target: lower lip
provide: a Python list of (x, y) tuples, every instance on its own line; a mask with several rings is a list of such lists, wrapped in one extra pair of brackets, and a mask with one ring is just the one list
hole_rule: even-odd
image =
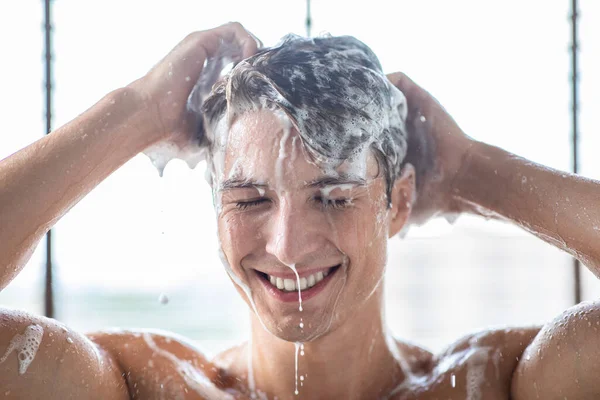
[[(282, 302), (299, 302), (298, 290), (287, 292), (282, 291), (275, 287), (268, 281), (256, 272), (258, 278), (265, 288), (273, 297)], [(303, 303), (323, 291), (326, 285), (328, 284), (341, 268), (341, 265), (331, 272), (313, 287), (301, 291), (301, 295)]]

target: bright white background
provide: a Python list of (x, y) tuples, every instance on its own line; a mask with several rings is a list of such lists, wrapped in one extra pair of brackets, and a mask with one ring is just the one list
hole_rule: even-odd
[[(351, 34), (373, 47), (387, 72), (403, 70), (435, 95), (469, 135), (555, 168), (570, 170), (569, 4), (567, 0), (483, 2), (474, 0), (446, 1), (384, 1), (352, 2), (312, 0), (313, 33)], [(57, 318), (78, 329), (89, 330), (112, 326), (164, 328), (190, 336), (213, 352), (247, 336), (247, 310), (226, 277), (217, 256), (214, 217), (210, 194), (203, 177), (203, 165), (191, 171), (181, 162), (170, 163), (162, 180), (144, 155), (137, 156), (106, 180), (56, 225), (53, 238), (57, 281)], [(391, 241), (387, 281), (387, 311), (390, 327), (399, 336), (436, 350), (465, 333), (493, 326), (541, 324), (573, 303), (571, 258), (523, 232), (507, 225), (463, 216), (453, 227), (441, 219), (411, 232), (405, 240), (395, 239)], [(77, 116), (108, 92), (141, 76), (188, 33), (237, 19), (270, 46), (287, 32), (305, 34), (306, 3), (302, 0), (280, 1), (231, 0), (224, 3), (182, 0), (165, 2), (54, 0), (55, 128)], [(0, 159), (7, 156), (43, 135), (43, 1), (0, 2)], [(600, 106), (600, 56), (599, 2), (581, 0), (581, 168), (585, 176), (600, 178), (598, 110)], [(42, 313), (43, 243), (21, 275), (0, 294), (0, 304)], [(594, 298), (600, 293), (600, 284), (586, 271), (583, 297)], [(163, 292), (170, 300), (165, 306), (157, 300)]]

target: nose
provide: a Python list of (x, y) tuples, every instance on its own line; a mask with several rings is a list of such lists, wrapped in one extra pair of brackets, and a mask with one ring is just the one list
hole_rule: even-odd
[(323, 238), (318, 232), (318, 226), (319, 222), (314, 220), (309, 213), (305, 211), (300, 207), (287, 200), (281, 200), (268, 225), (268, 229), (266, 249), (268, 253), (273, 255), (282, 263), (286, 265), (298, 264), (305, 262), (309, 262), (311, 256), (317, 254)]

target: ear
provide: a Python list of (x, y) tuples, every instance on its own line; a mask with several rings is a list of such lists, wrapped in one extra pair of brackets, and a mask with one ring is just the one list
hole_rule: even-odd
[(410, 216), (414, 200), (416, 196), (416, 187), (415, 185), (416, 175), (414, 167), (410, 164), (406, 164), (402, 170), (401, 174), (394, 183), (391, 193), (391, 206), (389, 216), (389, 238), (400, 232), (407, 222)]

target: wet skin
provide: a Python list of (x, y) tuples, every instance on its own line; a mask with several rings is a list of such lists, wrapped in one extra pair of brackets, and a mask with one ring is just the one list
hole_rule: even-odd
[[(541, 328), (497, 330), (467, 336), (436, 356), (406, 343), (389, 341), (383, 329), (381, 281), (387, 237), (397, 234), (408, 221), (421, 222), (436, 214), (468, 212), (511, 221), (580, 259), (593, 272), (600, 275), (600, 250), (598, 242), (600, 182), (555, 171), (467, 137), (434, 98), (400, 73), (388, 77), (408, 97), (410, 128), (421, 131), (435, 146), (436, 170), (425, 179), (416, 204), (406, 203), (414, 189), (414, 176), (409, 170), (396, 182), (391, 209), (384, 208), (380, 196), (384, 189), (376, 168), (369, 168), (366, 187), (350, 189), (355, 204), (344, 211), (323, 209), (314, 199), (321, 192), (296, 186), (298, 181), (314, 179), (321, 172), (300, 152), (283, 175), (283, 184), (272, 177), (279, 154), (272, 151), (281, 140), (281, 128), (264, 120), (253, 128), (271, 126), (273, 143), (251, 142), (242, 130), (253, 129), (249, 119), (236, 127), (240, 146), (248, 157), (258, 148), (270, 150), (256, 158), (256, 171), (244, 171), (248, 178), (272, 181), (264, 191), (269, 200), (253, 210), (233, 207), (235, 193), (223, 193), (223, 212), (219, 217), (219, 232), (225, 256), (235, 275), (251, 287), (259, 315), (252, 314), (252, 346), (240, 345), (210, 360), (183, 339), (152, 332), (103, 332), (84, 336), (52, 320), (13, 310), (0, 310), (0, 354), (4, 355), (12, 340), (34, 323), (44, 329), (40, 346), (26, 372), (20, 375), (17, 354), (12, 352), (0, 366), (0, 394), (6, 398), (85, 399), (149, 399), (249, 397), (249, 371), (253, 373), (256, 388), (272, 397), (294, 399), (294, 340), (306, 341), (299, 368), (305, 379), (298, 398), (323, 399), (351, 398), (446, 399), (599, 399), (600, 345), (600, 302), (578, 304)], [(150, 146), (164, 142), (185, 143), (191, 132), (182, 115), (185, 101), (206, 57), (213, 55), (221, 40), (237, 40), (247, 57), (256, 51), (256, 43), (238, 23), (190, 35), (142, 79), (110, 94), (72, 122), (0, 162), (0, 261), (0, 287), (4, 287), (21, 271), (43, 234), (86, 194), (129, 159)], [(280, 302), (254, 272), (267, 267), (272, 274), (288, 272), (291, 264), (302, 270), (337, 263), (344, 258), (346, 269), (334, 272), (324, 288), (304, 303), (304, 330), (298, 324), (299, 311), (293, 302)], [(524, 175), (532, 190), (522, 190)], [(576, 217), (585, 209), (585, 222)], [(250, 350), (253, 369), (247, 368)], [(254, 188), (248, 197), (261, 194)], [(234, 168), (226, 161), (225, 170)], [(339, 211), (345, 218), (333, 216)]]
[[(260, 112), (242, 117), (231, 129), (230, 142), (222, 171), (228, 182), (217, 181), (220, 201), (219, 230), (223, 252), (234, 273), (250, 287), (258, 315), (252, 314), (253, 350), (246, 344), (230, 349), (210, 360), (183, 339), (159, 332), (104, 332), (83, 336), (50, 320), (6, 310), (1, 313), (0, 350), (16, 335), (35, 322), (45, 329), (39, 351), (25, 376), (18, 375), (16, 353), (0, 366), (0, 380), (8, 398), (20, 398), (42, 389), (47, 398), (97, 398), (164, 398), (249, 398), (248, 350), (253, 353), (253, 373), (259, 393), (282, 399), (291, 398), (494, 399), (548, 397), (559, 393), (565, 397), (580, 392), (585, 376), (577, 365), (593, 364), (597, 332), (600, 316), (596, 304), (585, 305), (585, 315), (574, 309), (543, 328), (510, 329), (482, 332), (462, 338), (437, 355), (410, 344), (394, 341), (394, 349), (385, 341), (382, 314), (382, 286), (388, 237), (397, 233), (407, 221), (412, 205), (407, 201), (414, 186), (414, 175), (403, 174), (393, 192), (392, 207), (388, 209), (384, 188), (375, 159), (368, 157), (364, 183), (332, 188), (304, 184), (321, 180), (324, 173), (297, 144), (293, 128), (288, 133), (273, 112)], [(297, 292), (289, 293), (296, 301), (282, 301), (257, 270), (276, 275), (293, 276), (288, 266), (293, 263), (299, 273), (346, 262), (346, 269), (337, 268), (316, 295), (304, 299), (302, 312), (298, 311)], [(549, 380), (548, 372), (564, 361), (569, 359), (575, 367), (562, 371), (580, 383), (574, 388), (557, 385), (560, 379)], [(299, 361), (302, 380), (298, 396), (294, 396), (294, 341), (305, 342), (305, 354)], [(334, 383), (340, 367), (355, 359), (355, 375), (341, 374), (346, 386)], [(337, 172), (346, 172), (352, 166), (342, 165)], [(240, 295), (254, 308), (239, 286)], [(574, 338), (588, 336), (581, 343)], [(578, 335), (568, 334), (575, 327)], [(297, 324), (302, 317), (304, 329)]]

